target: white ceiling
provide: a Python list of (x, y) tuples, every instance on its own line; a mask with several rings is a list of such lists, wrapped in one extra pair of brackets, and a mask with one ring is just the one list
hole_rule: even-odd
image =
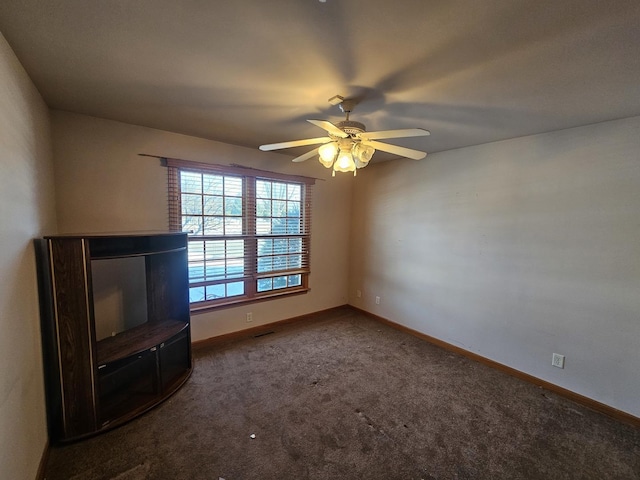
[(257, 148), (260, 144), (320, 136), (325, 133), (304, 119), (343, 120), (341, 111), (326, 101), (335, 94), (362, 99), (350, 118), (365, 123), (370, 130), (418, 127), (431, 130), (431, 137), (389, 140), (399, 145), (434, 152), (630, 116), (640, 115), (640, 0), (325, 0), (239, 0), (235, 1), (179, 0), (1, 0), (0, 5), (0, 29), (50, 107)]

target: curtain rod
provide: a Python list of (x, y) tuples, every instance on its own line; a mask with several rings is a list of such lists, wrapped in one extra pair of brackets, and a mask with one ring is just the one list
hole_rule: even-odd
[[(138, 153), (139, 157), (140, 156), (155, 158), (159, 159), (163, 162), (163, 166), (166, 166), (166, 162), (169, 160), (173, 160), (177, 161), (198, 164), (196, 163), (206, 164), (206, 162), (199, 162), (172, 157), (161, 156), (157, 155), (142, 153)], [(238, 164), (228, 164), (229, 167), (244, 169), (259, 173), (270, 174), (277, 173), (281, 172), (274, 172), (265, 170), (257, 169), (256, 168)], [(313, 177), (291, 174), (281, 174), (284, 175), (288, 175), (315, 180), (327, 181), (326, 179), (317, 177)], [(208, 165), (214, 165), (213, 163)]]

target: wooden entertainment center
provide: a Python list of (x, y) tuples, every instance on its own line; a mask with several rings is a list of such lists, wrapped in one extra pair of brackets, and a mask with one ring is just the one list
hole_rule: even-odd
[[(167, 233), (157, 234), (135, 233), (118, 235), (70, 235), (50, 236), (35, 241), (38, 255), (41, 305), (43, 350), (50, 436), (53, 442), (74, 440), (95, 434), (128, 421), (156, 405), (178, 390), (191, 374), (192, 366), (188, 288), (187, 237), (185, 233)], [(117, 270), (125, 268), (124, 273), (108, 275), (104, 291), (96, 291), (95, 286), (104, 283), (98, 275), (105, 267)], [(107, 309), (96, 305), (96, 296), (113, 297), (117, 308)], [(139, 286), (137, 296), (128, 292), (125, 284), (132, 282)], [(109, 334), (96, 334), (105, 328)]]

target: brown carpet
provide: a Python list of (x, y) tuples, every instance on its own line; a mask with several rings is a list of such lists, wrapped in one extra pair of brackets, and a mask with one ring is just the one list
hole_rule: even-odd
[(195, 352), (195, 371), (185, 386), (159, 407), (114, 431), (80, 442), (52, 449), (45, 474), (48, 480), (65, 479), (217, 479), (234, 480), (265, 479), (546, 479), (640, 479), (640, 431), (505, 374), (442, 349), (380, 323), (346, 307), (283, 327), (268, 335), (225, 343)]

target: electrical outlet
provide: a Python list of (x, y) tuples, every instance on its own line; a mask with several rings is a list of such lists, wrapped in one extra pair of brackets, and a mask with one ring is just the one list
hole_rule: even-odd
[(357, 290), (356, 294), (357, 298), (361, 298), (362, 294), (361, 290)]
[(375, 299), (375, 304), (378, 305), (380, 304), (380, 296), (376, 296)]
[(248, 312), (246, 315), (246, 321), (248, 322), (252, 322), (253, 320), (252, 312)]
[(552, 359), (552, 366), (559, 368), (564, 369), (565, 356), (560, 354), (554, 353), (553, 352)]

